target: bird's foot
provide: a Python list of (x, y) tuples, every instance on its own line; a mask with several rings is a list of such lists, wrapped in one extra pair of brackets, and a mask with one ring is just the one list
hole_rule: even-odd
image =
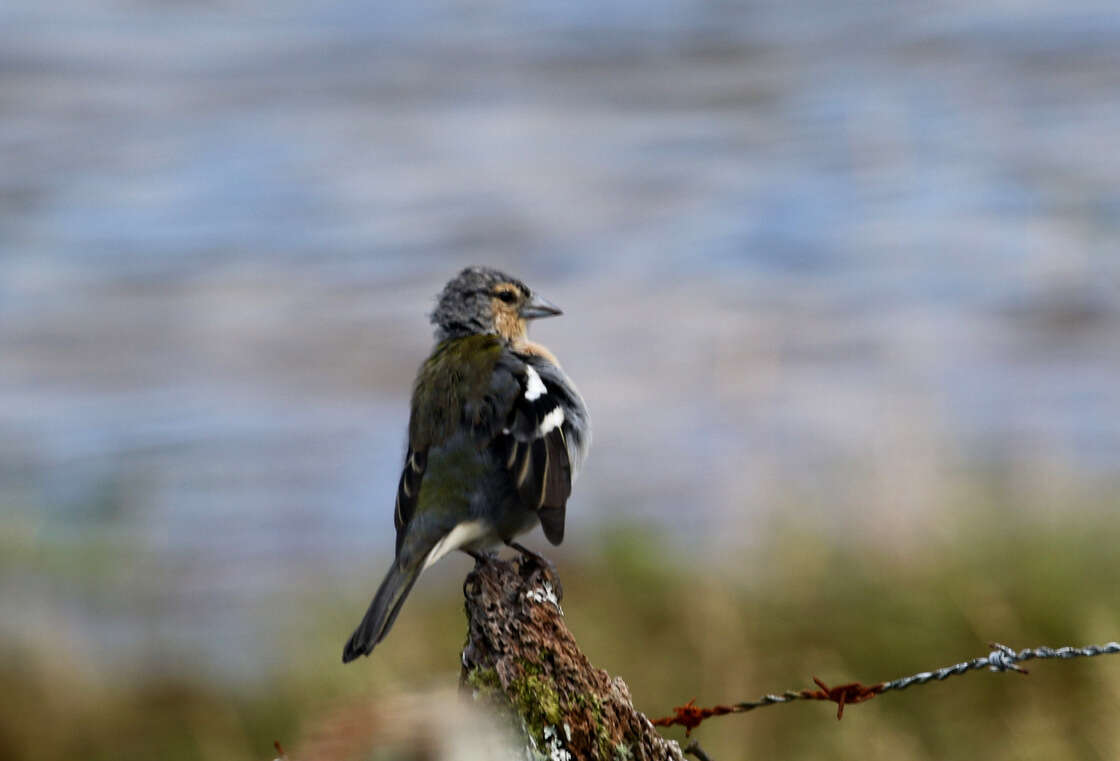
[(563, 589), (557, 568), (553, 562), (541, 555), (529, 549), (517, 542), (506, 542), (507, 546), (519, 552), (525, 557), (533, 560), (546, 571), (546, 574), (558, 601), (563, 599)]

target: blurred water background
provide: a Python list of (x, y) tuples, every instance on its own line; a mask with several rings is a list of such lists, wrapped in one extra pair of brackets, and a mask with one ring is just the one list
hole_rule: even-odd
[[(482, 262), (507, 269), (565, 308), (566, 315), (534, 326), (584, 391), (595, 421), (595, 446), (569, 507), (568, 562), (602, 551), (601, 533), (622, 525), (666, 536), (667, 551), (719, 561), (768, 546), (775, 519), (811, 527), (850, 545), (913, 547), (939, 531), (951, 534), (975, 517), (960, 495), (996, 483), (1009, 521), (1026, 511), (1073, 524), (1116, 512), (1120, 458), (1120, 17), (1112, 2), (640, 2), (194, 2), (6, 0), (0, 10), (0, 501), (3, 523), (0, 635), (9, 646), (65, 649), (123, 679), (167, 674), (242, 685), (289, 668), (308, 597), (334, 600), (325, 627), (345, 633), (362, 610), (392, 551), (391, 504), (402, 451), (411, 376), (429, 348), (431, 298), (459, 267)], [(453, 590), (463, 569), (453, 562), (440, 584)]]

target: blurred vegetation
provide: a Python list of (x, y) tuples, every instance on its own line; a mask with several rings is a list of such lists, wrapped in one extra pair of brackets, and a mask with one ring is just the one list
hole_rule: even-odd
[[(983, 655), (991, 639), (1016, 647), (1099, 643), (1120, 638), (1120, 533), (1115, 505), (1081, 506), (1059, 513), (1022, 510), (993, 493), (963, 500), (952, 523), (907, 540), (837, 535), (794, 522), (776, 522), (753, 548), (716, 554), (681, 550), (676, 538), (622, 525), (603, 531), (599, 544), (561, 562), (568, 622), (592, 662), (625, 679), (639, 708), (655, 718), (694, 697), (701, 706), (753, 699), (764, 693), (811, 686), (812, 675), (831, 683), (889, 679)], [(357, 612), (329, 583), (288, 608), (293, 622), (274, 629), (285, 657), (265, 679), (234, 686), (212, 677), (148, 671), (123, 676), (82, 658), (81, 648), (62, 647), (52, 634), (4, 643), (0, 700), (0, 757), (10, 760), (272, 759), (274, 739), (290, 749), (330, 724), (330, 717), (401, 695), (456, 683), (464, 626), (459, 586), (451, 581), (462, 569), (452, 563), (444, 578), (419, 590), (389, 638), (370, 659), (344, 668), (337, 656)], [(790, 759), (1120, 759), (1120, 657), (1066, 662), (1034, 662), (1029, 676), (979, 673), (879, 698), (849, 709), (839, 724), (830, 704), (806, 703), (711, 719), (694, 734), (718, 761), (767, 757)], [(5, 546), (5, 573), (31, 561), (74, 579), (85, 561), (90, 578), (107, 564), (105, 547), (53, 559)]]

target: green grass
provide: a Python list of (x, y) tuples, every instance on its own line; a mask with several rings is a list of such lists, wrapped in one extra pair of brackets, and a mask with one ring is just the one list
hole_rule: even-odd
[[(1120, 531), (1111, 511), (1076, 510), (1077, 520), (1005, 512), (986, 504), (962, 507), (958, 521), (918, 540), (846, 539), (792, 525), (772, 527), (763, 548), (726, 553), (733, 561), (689, 557), (665, 538), (625, 526), (606, 531), (598, 546), (561, 563), (568, 624), (592, 662), (627, 681), (637, 706), (653, 718), (694, 697), (700, 706), (753, 699), (764, 693), (812, 686), (813, 675), (830, 683), (882, 681), (983, 655), (991, 639), (1015, 646), (1085, 644), (1120, 639)], [(286, 665), (264, 682), (235, 689), (183, 678), (117, 682), (70, 655), (51, 652), (49, 639), (4, 652), (0, 716), (0, 757), (12, 760), (271, 759), (273, 739), (292, 747), (306, 734), (329, 732), (330, 717), (353, 706), (375, 706), (402, 693), (455, 684), (465, 629), (458, 584), (427, 585), (409, 604), (392, 634), (371, 658), (343, 669), (337, 657), (354, 612), (326, 593), (291, 606), (300, 621), (283, 630)], [(801, 703), (711, 719), (693, 733), (713, 758), (852, 759), (1120, 759), (1120, 655), (1098, 659), (1030, 664), (1031, 676), (978, 672), (849, 707), (839, 724), (829, 703)], [(92, 552), (90, 563), (103, 564), (102, 552)]]

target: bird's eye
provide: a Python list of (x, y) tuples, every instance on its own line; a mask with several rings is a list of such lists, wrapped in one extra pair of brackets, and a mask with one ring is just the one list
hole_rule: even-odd
[(497, 297), (507, 304), (511, 304), (515, 302), (517, 298), (516, 294), (513, 291), (505, 290), (496, 294)]

